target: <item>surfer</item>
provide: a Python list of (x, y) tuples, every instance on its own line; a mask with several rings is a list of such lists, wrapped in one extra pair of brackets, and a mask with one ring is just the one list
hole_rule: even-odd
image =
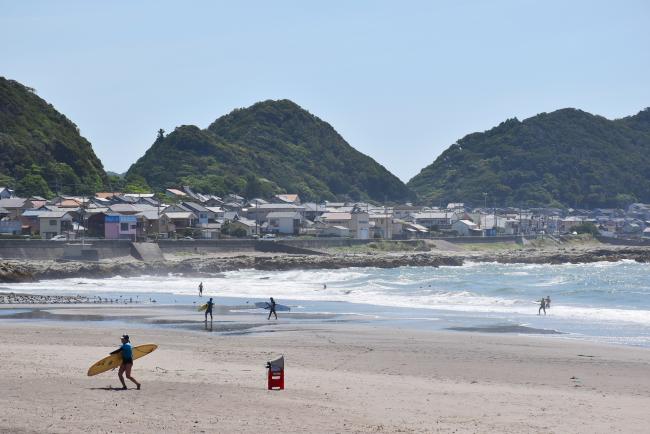
[(274, 297), (270, 297), (270, 303), (266, 303), (268, 304), (269, 314), (267, 320), (271, 320), (270, 319), (272, 313), (274, 315), (276, 320), (278, 319), (276, 311), (276, 303), (273, 298)]
[(543, 298), (538, 302), (540, 302), (540, 306), (538, 310), (538, 315), (540, 315), (542, 310), (543, 310), (545, 315), (546, 315), (546, 300), (547, 299)]
[(121, 338), (122, 346), (116, 350), (110, 353), (111, 355), (121, 352), (122, 358), (122, 362), (119, 369), (118, 374), (119, 379), (122, 384), (122, 389), (126, 390), (127, 388), (123, 375), (126, 372), (126, 377), (136, 385), (138, 390), (141, 390), (141, 385), (136, 379), (131, 376), (131, 371), (133, 364), (133, 357), (132, 346), (128, 335), (123, 335)]
[(207, 329), (207, 317), (209, 313), (211, 320), (211, 325), (212, 327), (213, 316), (213, 312), (212, 312), (214, 304), (213, 299), (214, 298), (210, 298), (208, 302), (206, 303), (205, 318), (205, 325)]
[(198, 287), (199, 291), (199, 296), (202, 297), (203, 287), (203, 285), (201, 281)]
[(546, 308), (550, 308), (551, 301), (550, 296), (547, 296), (545, 300), (545, 302)]

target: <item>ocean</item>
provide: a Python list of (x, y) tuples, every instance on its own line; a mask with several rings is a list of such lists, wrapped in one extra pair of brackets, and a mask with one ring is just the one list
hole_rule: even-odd
[[(650, 347), (650, 264), (623, 261), (583, 264), (547, 265), (472, 263), (459, 267), (405, 267), (389, 269), (355, 268), (328, 270), (261, 271), (253, 270), (234, 271), (208, 278), (164, 276), (117, 277), (106, 279), (79, 278), (4, 285), (0, 290), (49, 295), (76, 294), (138, 300), (147, 303), (153, 300), (160, 304), (190, 304), (199, 302), (197, 286), (203, 280), (204, 295), (215, 297), (217, 304), (235, 305), (268, 299), (271, 295), (280, 303), (291, 306), (293, 312), (308, 314), (325, 313), (353, 315), (360, 320), (396, 327), (414, 327), (428, 329), (469, 329), (481, 331), (508, 331), (543, 335), (547, 338), (582, 339), (619, 344)], [(538, 315), (539, 299), (548, 295), (552, 301), (546, 315)]]

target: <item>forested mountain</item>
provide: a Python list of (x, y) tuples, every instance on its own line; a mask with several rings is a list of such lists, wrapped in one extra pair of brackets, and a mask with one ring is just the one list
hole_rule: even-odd
[(288, 100), (268, 100), (244, 109), (238, 109), (218, 119), (204, 131), (195, 126), (181, 126), (165, 137), (161, 132), (155, 143), (128, 171), (127, 177), (133, 181), (141, 177), (152, 187), (159, 188), (182, 185), (193, 186), (195, 190), (217, 194), (237, 191), (247, 197), (283, 192), (299, 194), (305, 200), (332, 200), (338, 198), (387, 200), (403, 200), (412, 198), (413, 194), (400, 180), (371, 158), (355, 150), (327, 123)]
[(38, 96), (35, 91), (15, 81), (0, 77), (0, 185), (14, 186), (18, 194), (26, 196), (32, 195), (51, 196), (58, 191), (62, 193), (81, 193), (97, 191), (105, 185), (106, 177), (102, 164), (94, 153), (90, 143), (80, 135), (77, 126)]
[(423, 200), (435, 202), (464, 201), (480, 207), (484, 202), (486, 192), (488, 205), (533, 206), (599, 207), (622, 206), (634, 201), (650, 202), (650, 108), (635, 115), (616, 120), (611, 120), (574, 109), (568, 108), (538, 115), (522, 121), (511, 119), (486, 132), (467, 135), (442, 153), (433, 163), (425, 168), (407, 183)]

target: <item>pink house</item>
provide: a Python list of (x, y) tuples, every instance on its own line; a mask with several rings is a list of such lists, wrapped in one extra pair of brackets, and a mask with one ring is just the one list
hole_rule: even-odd
[(135, 241), (137, 230), (137, 219), (135, 215), (107, 214), (105, 218), (105, 239), (129, 239)]

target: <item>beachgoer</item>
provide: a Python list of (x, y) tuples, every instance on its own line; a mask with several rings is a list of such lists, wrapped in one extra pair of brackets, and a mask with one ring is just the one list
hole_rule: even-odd
[(119, 369), (118, 374), (119, 379), (122, 385), (122, 389), (126, 390), (127, 388), (123, 375), (126, 372), (126, 377), (136, 385), (138, 390), (141, 390), (141, 385), (136, 379), (131, 376), (131, 371), (133, 364), (133, 359), (132, 346), (128, 335), (123, 335), (121, 338), (122, 346), (109, 354), (116, 354), (121, 352), (122, 358), (122, 362)]
[(202, 297), (203, 287), (203, 285), (201, 281), (198, 287), (199, 291), (199, 296)]
[(270, 297), (270, 303), (268, 303), (269, 313), (267, 320), (270, 320), (270, 318), (272, 314), (274, 315), (276, 320), (278, 319), (276, 311), (276, 303), (273, 298), (274, 297)]
[(207, 323), (207, 317), (209, 313), (212, 322), (213, 316), (213, 307), (214, 305), (213, 298), (210, 298), (208, 302), (205, 304), (207, 304), (207, 308), (205, 312), (205, 320)]
[(327, 289), (327, 286), (324, 282), (323, 287), (323, 289)]
[(538, 315), (540, 315), (542, 310), (543, 310), (545, 315), (546, 315), (546, 299), (542, 298), (539, 302), (540, 302), (540, 306), (538, 310)]
[(550, 308), (551, 301), (550, 296), (547, 296), (545, 300), (545, 304), (547, 309)]

